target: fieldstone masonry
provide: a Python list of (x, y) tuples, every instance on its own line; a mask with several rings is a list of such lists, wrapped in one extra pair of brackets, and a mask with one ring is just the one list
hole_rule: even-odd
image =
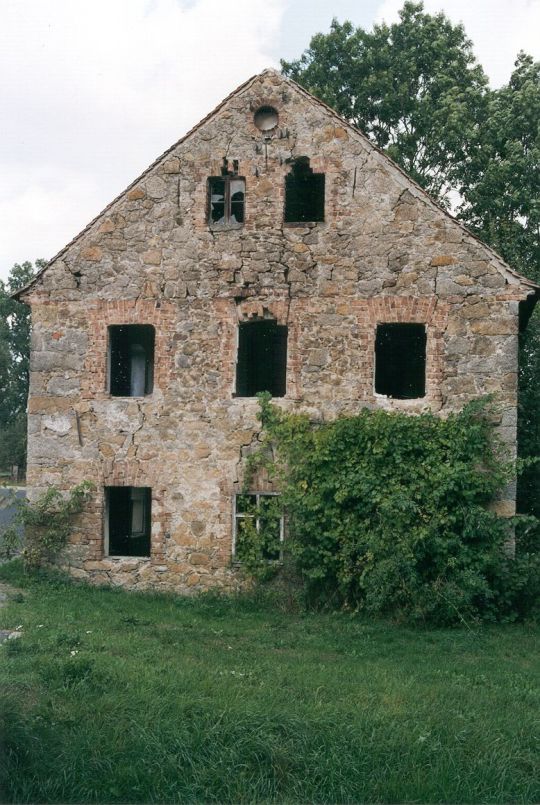
[[(75, 576), (134, 588), (152, 586), (187, 591), (237, 586), (239, 575), (231, 563), (232, 497), (241, 487), (244, 458), (258, 438), (257, 400), (234, 397), (238, 322), (267, 317), (288, 325), (287, 395), (278, 403), (289, 410), (308, 410), (314, 419), (358, 412), (364, 406), (417, 413), (428, 409), (444, 415), (481, 394), (493, 393), (501, 410), (499, 432), (513, 454), (516, 438), (518, 306), (534, 301), (540, 289), (519, 276), (447, 214), (361, 134), (293, 82), (268, 69), (244, 84), (143, 174), (58, 255), (20, 296), (31, 305), (33, 322), (29, 416), (28, 483), (35, 495), (49, 483), (66, 490), (86, 478), (95, 481), (98, 490), (90, 509), (81, 518), (63, 562)], [(412, 400), (391, 399), (374, 393), (374, 341), (377, 322), (423, 322), (427, 331), (426, 397)], [(113, 398), (107, 391), (107, 329), (110, 324), (153, 324), (156, 328), (154, 390), (148, 397)], [(112, 558), (105, 555), (103, 532), (104, 486), (143, 486), (152, 488), (151, 558)], [(298, 156), (307, 156), (315, 173), (325, 173), (325, 221), (284, 224), (284, 178)], [(224, 160), (238, 160), (238, 174), (247, 181), (244, 226), (208, 225), (207, 177), (219, 175)], [(278, 127), (263, 133), (254, 124), (254, 112), (262, 106), (273, 106), (279, 115)], [(514, 512), (514, 492), (511, 488), (498, 506), (506, 515)]]

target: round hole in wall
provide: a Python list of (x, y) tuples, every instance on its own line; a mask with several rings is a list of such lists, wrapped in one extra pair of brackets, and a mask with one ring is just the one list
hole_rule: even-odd
[(269, 131), (277, 126), (279, 118), (277, 110), (270, 106), (262, 106), (255, 112), (254, 119), (254, 124), (259, 130), (264, 132)]

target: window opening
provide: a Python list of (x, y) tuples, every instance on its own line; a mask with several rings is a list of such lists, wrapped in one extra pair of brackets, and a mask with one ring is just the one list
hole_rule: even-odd
[(224, 158), (221, 170), (221, 176), (208, 178), (208, 221), (210, 225), (238, 225), (244, 223), (245, 203), (245, 179), (237, 176), (239, 165), (238, 160), (233, 160), (233, 167), (230, 171), (228, 159)]
[(255, 112), (254, 119), (254, 124), (260, 131), (265, 132), (270, 131), (278, 125), (278, 112), (274, 107), (268, 106), (262, 106)]
[(295, 160), (292, 170), (285, 178), (285, 222), (311, 222), (324, 221), (325, 179), (325, 174), (315, 174), (309, 164), (309, 158), (301, 157)]
[(387, 323), (377, 325), (375, 349), (375, 392), (397, 399), (408, 399), (425, 397), (426, 379), (426, 329), (424, 324), (402, 323)]
[(108, 545), (108, 556), (133, 556), (146, 557), (150, 556), (151, 512), (151, 488), (145, 487), (106, 487), (106, 502)]
[(285, 532), (284, 517), (279, 505), (279, 493), (248, 493), (236, 495), (234, 499), (233, 557), (241, 561), (246, 552), (252, 554), (252, 548), (254, 532), (258, 543), (261, 547), (262, 558), (271, 561), (279, 561), (283, 559), (283, 547)]
[(152, 393), (153, 387), (155, 328), (151, 325), (114, 325), (109, 327), (109, 389), (112, 396), (131, 397), (147, 395)]
[(269, 391), (273, 397), (283, 397), (286, 393), (287, 333), (287, 326), (279, 325), (273, 320), (256, 321), (240, 323), (238, 335), (238, 352), (236, 382), (236, 396), (245, 397), (254, 397), (258, 392)]

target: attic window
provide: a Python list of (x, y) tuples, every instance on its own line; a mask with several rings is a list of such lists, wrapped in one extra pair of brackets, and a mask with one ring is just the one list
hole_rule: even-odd
[(211, 226), (230, 225), (240, 225), (244, 223), (245, 194), (245, 179), (234, 175), (224, 175), (219, 177), (209, 177), (208, 182), (208, 221)]
[(260, 131), (265, 132), (269, 131), (276, 127), (278, 124), (279, 119), (277, 110), (270, 106), (261, 106), (256, 112), (254, 116), (254, 124)]
[(375, 349), (375, 392), (396, 399), (411, 399), (424, 397), (426, 386), (426, 325), (413, 323), (386, 323), (377, 325)]
[(311, 222), (324, 221), (325, 181), (325, 174), (314, 174), (307, 157), (301, 157), (295, 160), (292, 170), (285, 178), (285, 222)]
[(273, 397), (284, 397), (286, 392), (287, 330), (286, 326), (279, 325), (273, 320), (257, 321), (240, 323), (239, 328), (237, 372), (236, 377), (236, 396), (243, 397), (254, 397), (258, 392), (269, 391)]
[(151, 325), (114, 325), (109, 327), (109, 388), (111, 396), (126, 397), (136, 397), (151, 394), (153, 389), (155, 328)]
[(107, 556), (127, 556), (150, 557), (151, 507), (151, 489), (147, 487), (131, 487), (106, 487), (106, 528)]

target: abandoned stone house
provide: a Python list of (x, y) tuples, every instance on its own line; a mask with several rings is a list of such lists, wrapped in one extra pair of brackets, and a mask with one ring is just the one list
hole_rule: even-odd
[[(253, 485), (249, 514), (241, 492), (245, 457), (258, 437), (256, 392), (267, 390), (287, 409), (308, 411), (316, 419), (357, 412), (364, 406), (415, 413), (428, 410), (444, 414), (485, 393), (493, 393), (501, 408), (500, 434), (512, 450), (516, 448), (517, 332), (530, 315), (540, 289), (514, 271), (452, 218), (364, 136), (301, 87), (270, 69), (244, 83), (138, 178), (58, 254), (19, 296), (32, 307), (32, 344), (29, 419), (28, 483), (34, 494), (51, 483), (66, 491), (85, 478), (93, 480), (98, 490), (79, 523), (63, 561), (76, 576), (133, 587), (160, 586), (184, 591), (236, 585), (235, 550), (244, 517), (256, 518), (272, 490), (263, 480)], [(504, 513), (514, 512), (513, 489), (498, 504)]]

